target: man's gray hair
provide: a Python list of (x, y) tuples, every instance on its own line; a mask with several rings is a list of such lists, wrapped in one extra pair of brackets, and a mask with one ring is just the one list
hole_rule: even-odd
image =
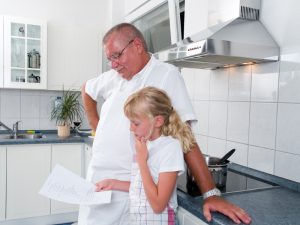
[(132, 40), (135, 38), (137, 38), (141, 40), (143, 47), (145, 51), (148, 51), (148, 48), (144, 38), (141, 32), (133, 25), (129, 23), (120, 23), (111, 28), (109, 31), (107, 31), (102, 40), (102, 44), (103, 42), (104, 46), (112, 34), (118, 33), (127, 38), (128, 38), (128, 41)]

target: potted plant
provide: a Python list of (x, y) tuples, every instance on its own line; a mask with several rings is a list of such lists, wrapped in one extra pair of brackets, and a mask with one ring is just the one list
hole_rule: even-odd
[(58, 136), (63, 137), (68, 137), (70, 134), (70, 126), (71, 126), (73, 122), (82, 121), (83, 108), (79, 100), (80, 94), (80, 92), (77, 92), (69, 90), (67, 91), (63, 91), (63, 95), (59, 104), (55, 104), (51, 112), (51, 120), (56, 120), (56, 123), (58, 131)]

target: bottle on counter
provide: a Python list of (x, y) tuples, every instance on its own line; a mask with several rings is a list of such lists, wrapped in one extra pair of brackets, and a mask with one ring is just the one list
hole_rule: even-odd
[(62, 104), (62, 97), (61, 96), (57, 96), (55, 100), (54, 105), (56, 109)]

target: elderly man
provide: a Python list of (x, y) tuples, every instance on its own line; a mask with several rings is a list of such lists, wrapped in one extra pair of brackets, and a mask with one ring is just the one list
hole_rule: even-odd
[[(182, 120), (192, 124), (197, 121), (183, 81), (183, 80), (177, 68), (169, 64), (158, 61), (148, 53), (146, 43), (140, 31), (130, 24), (124, 23), (117, 25), (109, 30), (103, 38), (105, 53), (112, 69), (93, 79), (87, 81), (83, 87), (82, 94), (86, 113), (91, 127), (96, 133), (93, 146), (93, 156), (88, 169), (87, 179), (94, 183), (98, 182), (104, 179), (110, 178), (129, 181), (132, 155), (132, 150), (130, 140), (129, 122), (126, 118), (123, 112), (124, 103), (128, 96), (138, 90), (146, 86), (153, 86), (165, 90), (171, 98), (173, 105), (179, 114)], [(193, 174), (205, 198), (204, 205), (204, 215), (209, 222), (212, 218), (211, 211), (217, 211), (226, 215), (232, 219), (235, 223), (250, 223), (251, 219), (244, 210), (226, 201), (220, 197), (220, 192), (216, 189), (199, 147), (197, 146), (184, 155), (186, 163)], [(112, 196), (112, 200), (110, 204), (88, 207), (85, 211), (81, 207), (79, 219), (79, 224), (86, 225), (98, 225), (129, 224), (128, 197), (128, 192), (113, 191)], [(97, 99), (100, 97), (104, 98), (100, 118), (97, 111)]]

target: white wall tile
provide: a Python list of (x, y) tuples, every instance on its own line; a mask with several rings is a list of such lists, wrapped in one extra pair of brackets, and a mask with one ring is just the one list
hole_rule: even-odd
[(275, 150), (271, 150), (269, 149), (252, 146), (251, 145), (249, 146), (248, 165), (249, 167), (255, 169), (271, 174), (273, 174), (274, 168), (274, 164)]
[(20, 90), (20, 95), (23, 96), (39, 96), (40, 95), (40, 91), (38, 90), (26, 90), (20, 89), (19, 92)]
[(231, 101), (250, 101), (251, 81), (251, 66), (243, 66), (241, 67), (233, 67), (229, 69), (229, 95), (228, 99)]
[(300, 103), (300, 93), (299, 89), (300, 83), (300, 50), (299, 48), (298, 52), (294, 52), (295, 50), (294, 48), (291, 53), (287, 53), (281, 57), (280, 67), (279, 86), (279, 102), (289, 102)]
[(37, 95), (22, 95), (21, 98), (21, 111), (20, 109), (21, 115), (21, 120), (23, 120), (25, 118), (39, 118), (40, 110), (40, 105), (39, 96)]
[(195, 74), (194, 70), (196, 69), (182, 68), (181, 71), (181, 73), (185, 82), (186, 88), (187, 86), (188, 93), (190, 97), (190, 99), (194, 99), (195, 85)]
[(228, 98), (228, 85), (229, 69), (221, 69), (217, 70), (213, 70), (211, 71), (210, 84), (210, 100), (221, 100), (226, 101)]
[(197, 100), (209, 100), (210, 84), (210, 79), (211, 71), (209, 70), (203, 70), (195, 69), (195, 94), (194, 99)]
[(209, 101), (194, 101), (194, 109), (198, 120), (196, 134), (208, 135), (208, 123), (209, 119), (208, 115), (209, 107)]
[(248, 156), (248, 145), (234, 142), (227, 141), (226, 148), (226, 152), (228, 152), (232, 149), (235, 149), (235, 151), (233, 155), (229, 158), (230, 161), (244, 166), (247, 166)]
[(274, 174), (281, 177), (292, 180), (298, 182), (300, 182), (300, 172), (299, 174), (300, 168), (300, 155), (291, 154), (283, 152), (277, 151), (276, 150), (275, 161), (275, 170)]
[(211, 101), (209, 107), (209, 126), (208, 130), (209, 132), (209, 136), (224, 139), (226, 139), (226, 135), (227, 115), (227, 102)]
[(39, 118), (38, 117), (36, 118), (23, 118), (20, 123), (19, 129), (24, 130), (39, 130), (40, 128), (39, 122)]
[(252, 84), (251, 97), (251, 101), (259, 101), (276, 102), (278, 97), (278, 80), (279, 68), (279, 64), (280, 63), (277, 62), (273, 63), (269, 63), (252, 65)]
[(207, 154), (211, 156), (217, 157), (221, 157), (225, 155), (226, 151), (226, 140), (224, 140), (208, 137), (208, 149)]
[(299, 104), (278, 103), (278, 109), (277, 128), (276, 149), (281, 151), (288, 152), (300, 155), (300, 140), (299, 136), (300, 132), (300, 104)]
[(268, 148), (275, 149), (276, 135), (276, 125), (277, 107), (277, 103), (257, 103), (253, 102), (252, 104), (251, 102), (250, 119), (249, 142), (249, 144)]
[(200, 149), (203, 154), (208, 154), (208, 140), (207, 136), (200, 135), (196, 135), (195, 137), (197, 142)]
[(40, 118), (39, 120), (39, 124), (40, 128), (38, 129), (45, 130), (51, 130), (56, 129), (56, 126), (55, 121), (50, 121), (50, 119), (46, 118)]
[(18, 91), (15, 93), (11, 91), (4, 91), (6, 92), (2, 92), (1, 99), (1, 119), (4, 120), (7, 118), (17, 118), (17, 120), (20, 120), (20, 92)]
[(50, 119), (51, 115), (52, 108), (54, 107), (54, 102), (56, 98), (55, 96), (43, 95), (41, 95), (39, 100), (40, 102), (40, 118), (46, 118)]
[(249, 113), (250, 103), (248, 102), (229, 102), (228, 105), (228, 114), (227, 135), (227, 139), (231, 141), (239, 142), (248, 144), (249, 119)]

